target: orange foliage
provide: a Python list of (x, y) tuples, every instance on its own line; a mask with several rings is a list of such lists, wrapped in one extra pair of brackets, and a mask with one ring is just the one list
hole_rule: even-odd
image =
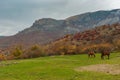
[(6, 55), (2, 54), (0, 54), (0, 61), (5, 60), (6, 60)]

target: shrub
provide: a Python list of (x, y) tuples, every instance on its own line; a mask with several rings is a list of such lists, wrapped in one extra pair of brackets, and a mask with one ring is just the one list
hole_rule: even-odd
[(118, 51), (120, 50), (120, 40), (115, 40), (113, 43), (115, 47), (115, 50)]
[(88, 52), (89, 51), (101, 52), (103, 50), (107, 49), (108, 50), (112, 50), (113, 49), (113, 45), (109, 43), (103, 43), (99, 44), (93, 44), (86, 46), (83, 47), (81, 51), (84, 53)]
[(0, 61), (6, 60), (6, 55), (0, 53)]
[(15, 58), (16, 59), (20, 59), (22, 54), (23, 54), (23, 52), (22, 48), (18, 46), (18, 47), (13, 48), (10, 53), (12, 53), (8, 56), (11, 56)]
[(45, 52), (44, 52), (43, 48), (37, 45), (35, 45), (25, 51), (23, 55), (20, 57), (25, 58), (33, 58), (37, 57), (46, 56)]

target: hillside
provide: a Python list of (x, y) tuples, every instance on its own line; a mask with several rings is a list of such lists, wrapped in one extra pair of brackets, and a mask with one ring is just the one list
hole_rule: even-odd
[(75, 33), (84, 31), (90, 29), (94, 28), (94, 27), (103, 25), (107, 24), (111, 24), (115, 23), (120, 22), (120, 10), (118, 9), (114, 10), (108, 11), (102, 11), (90, 12), (74, 16), (68, 18), (63, 20), (58, 20), (49, 18), (45, 18), (41, 19), (35, 21), (32, 26), (12, 36), (1, 38), (0, 39), (0, 46), (3, 47), (7, 47), (12, 45), (21, 44), (29, 46), (29, 45), (38, 44), (46, 44), (57, 39), (58, 39), (63, 36), (67, 34), (75, 34)]
[[(101, 44), (104, 45), (108, 45), (107, 47), (109, 48), (110, 47), (115, 50), (116, 49), (120, 49), (120, 24), (118, 23), (110, 25), (105, 25), (97, 27), (93, 29), (88, 30), (74, 34), (75, 35), (67, 35), (57, 40), (52, 42), (52, 43), (47, 45), (49, 50), (49, 53), (53, 53), (51, 54), (56, 53), (61, 54), (61, 52), (65, 52), (65, 54), (72, 54), (80, 52), (80, 54), (82, 50), (88, 47), (91, 49), (96, 46), (97, 47), (97, 46), (101, 46)], [(67, 52), (69, 51), (71, 50), (71, 52)], [(98, 48), (99, 50), (100, 48), (100, 47)], [(97, 50), (96, 48), (95, 50)]]
[(86, 41), (86, 45), (87, 43), (87, 42), (91, 44), (92, 43), (96, 44), (103, 43), (113, 43), (116, 41), (114, 40), (119, 40), (120, 38), (120, 24), (114, 24), (110, 25), (105, 25), (98, 27), (97, 27), (93, 29), (89, 30), (79, 33), (75, 34), (72, 38), (73, 42), (74, 40), (79, 42)]

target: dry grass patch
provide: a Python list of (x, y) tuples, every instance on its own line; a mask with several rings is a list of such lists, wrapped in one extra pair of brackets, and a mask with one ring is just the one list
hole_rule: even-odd
[(75, 69), (77, 71), (82, 71), (80, 72), (85, 71), (90, 71), (101, 72), (109, 74), (116, 75), (120, 74), (120, 64), (113, 64), (115, 65), (109, 64), (98, 64), (96, 65), (92, 65), (80, 67)]

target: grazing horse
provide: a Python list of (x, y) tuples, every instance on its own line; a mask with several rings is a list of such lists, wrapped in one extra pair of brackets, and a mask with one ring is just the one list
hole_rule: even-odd
[(104, 56), (108, 56), (108, 60), (110, 55), (110, 50), (104, 50), (102, 51), (101, 52), (101, 59), (104, 59)]
[(93, 57), (91, 56), (95, 57), (95, 52), (93, 51), (89, 51), (88, 53), (88, 57)]

